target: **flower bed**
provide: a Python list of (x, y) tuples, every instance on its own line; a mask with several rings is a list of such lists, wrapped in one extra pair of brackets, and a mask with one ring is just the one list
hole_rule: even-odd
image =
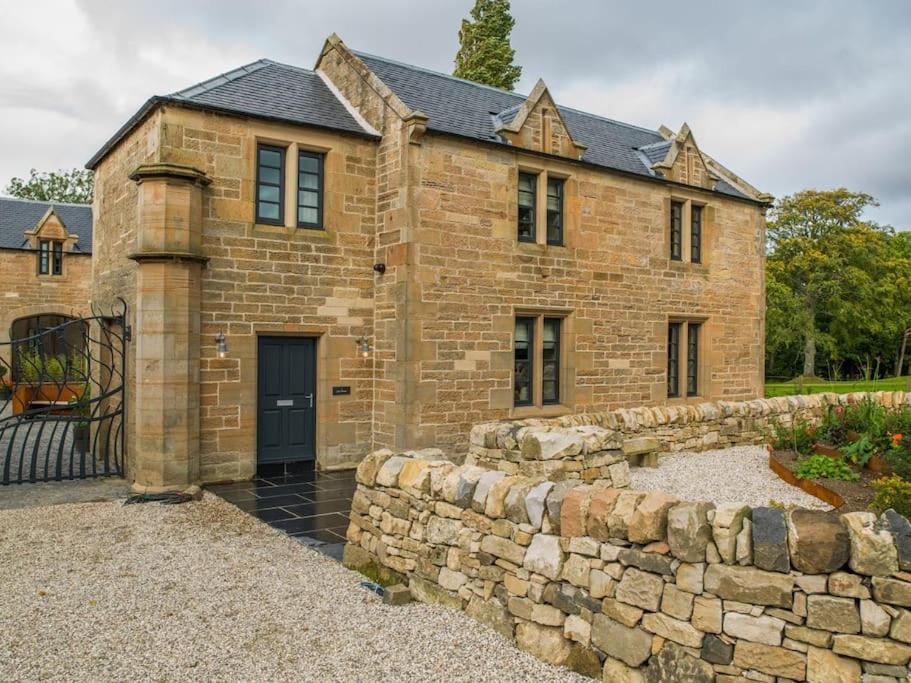
[(772, 457), (779, 468), (784, 468), (797, 479), (816, 481), (839, 495), (845, 501), (841, 511), (870, 509), (881, 512), (891, 506), (904, 515), (911, 515), (911, 440), (904, 436), (911, 431), (911, 407), (904, 403), (889, 408), (868, 395), (852, 404), (829, 406), (816, 425), (803, 418), (794, 419), (788, 424), (776, 424), (770, 442), (776, 450)]

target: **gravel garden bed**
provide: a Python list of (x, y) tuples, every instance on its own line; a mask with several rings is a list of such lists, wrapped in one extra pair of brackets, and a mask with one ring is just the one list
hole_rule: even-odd
[(830, 506), (800, 489), (785, 482), (769, 469), (769, 454), (765, 446), (739, 446), (724, 449), (695, 452), (681, 452), (661, 457), (657, 468), (632, 468), (630, 489), (639, 490), (662, 490), (688, 501), (708, 501), (716, 503), (742, 503), (755, 507), (777, 504), (829, 511)]
[(364, 577), (309, 549), (208, 493), (201, 502), (169, 506), (154, 504), (123, 506), (117, 502), (54, 506), (0, 511), (0, 681), (48, 680), (365, 681), (486, 681), (503, 680), (580, 681), (589, 679), (539, 662), (458, 610), (417, 604), (390, 608), (358, 585)]

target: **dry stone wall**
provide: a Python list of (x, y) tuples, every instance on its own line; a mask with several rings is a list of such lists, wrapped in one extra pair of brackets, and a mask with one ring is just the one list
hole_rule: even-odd
[(906, 679), (911, 646), (911, 523), (890, 510), (880, 517), (862, 512), (838, 516), (823, 512), (682, 501), (661, 491), (639, 492), (611, 486), (611, 481), (549, 480), (544, 476), (523, 476), (445, 460), (439, 450), (399, 453), (384, 450), (369, 454), (359, 467), (345, 554), (348, 565), (376, 564), (405, 576), (416, 599), (462, 609), (540, 659), (607, 681), (733, 681), (742, 677), (763, 681), (864, 681), (886, 683)]
[(585, 477), (584, 447), (595, 429), (603, 442), (629, 456), (640, 457), (656, 452), (694, 451), (764, 443), (777, 424), (790, 425), (797, 418), (816, 424), (823, 418), (830, 407), (855, 403), (869, 397), (890, 408), (911, 404), (911, 392), (872, 392), (845, 394), (826, 393), (735, 402), (725, 401), (686, 405), (645, 407), (569, 415), (550, 419), (531, 419), (482, 423), (472, 427), (467, 462), (510, 472), (540, 473), (552, 476), (559, 471), (568, 476)]

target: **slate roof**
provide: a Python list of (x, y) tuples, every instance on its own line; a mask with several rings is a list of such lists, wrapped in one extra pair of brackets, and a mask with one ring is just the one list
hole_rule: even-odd
[[(152, 98), (86, 165), (91, 169), (135, 125), (159, 104), (170, 102), (188, 106), (337, 130), (374, 138), (377, 134), (360, 123), (318, 74), (312, 71), (263, 59), (170, 95)], [(410, 109), (422, 111), (429, 116), (428, 129), (497, 144), (509, 144), (495, 131), (499, 124), (511, 122), (526, 98), (522, 95), (479, 84), (365, 53), (354, 52)], [(565, 107), (558, 107), (572, 137), (587, 147), (581, 160), (591, 164), (647, 177), (656, 177), (650, 165), (664, 157), (669, 144), (658, 132)], [(746, 196), (723, 181), (715, 186), (717, 191), (740, 197)]]
[(75, 253), (92, 253), (92, 210), (90, 205), (53, 202), (47, 202), (5, 197), (0, 197), (0, 248), (28, 250), (29, 246), (24, 238), (24, 232), (33, 229), (44, 216), (48, 209), (52, 207), (59, 218), (70, 233), (78, 235), (79, 239), (74, 248)]

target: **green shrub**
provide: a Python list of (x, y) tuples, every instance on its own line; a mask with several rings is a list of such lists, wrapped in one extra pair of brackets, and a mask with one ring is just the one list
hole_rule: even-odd
[(845, 409), (841, 406), (829, 406), (820, 424), (818, 431), (821, 438), (830, 444), (838, 446), (847, 442), (847, 432), (848, 430), (845, 419)]
[(858, 479), (859, 475), (852, 470), (843, 460), (816, 454), (800, 461), (794, 470), (794, 474), (800, 479), (819, 479), (823, 478), (844, 481), (853, 481)]
[(898, 476), (882, 478), (870, 483), (876, 492), (874, 498), (869, 507), (877, 513), (881, 513), (888, 509), (892, 509), (906, 517), (911, 517), (911, 483)]
[(847, 406), (844, 413), (844, 419), (845, 425), (848, 430), (867, 435), (875, 442), (881, 439), (886, 433), (886, 424), (888, 413), (887, 409), (877, 400), (870, 396), (865, 396), (862, 400), (855, 404)]
[(869, 435), (864, 434), (857, 440), (844, 446), (840, 449), (843, 456), (853, 463), (861, 467), (865, 467), (872, 457), (877, 453), (878, 449)]
[(772, 447), (778, 450), (792, 450), (801, 455), (808, 455), (812, 453), (816, 430), (804, 418), (795, 418), (790, 426), (779, 423), (773, 425), (774, 432), (770, 439)]

